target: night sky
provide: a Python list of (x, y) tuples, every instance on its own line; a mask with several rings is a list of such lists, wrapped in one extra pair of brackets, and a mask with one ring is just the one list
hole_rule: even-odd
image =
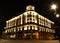
[(57, 4), (57, 13), (59, 13), (60, 15), (60, 0), (21, 0), (17, 1), (19, 0), (12, 1), (14, 0), (10, 1), (12, 0), (5, 1), (7, 0), (3, 1), (0, 1), (0, 34), (1, 34), (6, 24), (5, 21), (10, 19), (21, 14), (26, 11), (26, 7), (27, 5), (31, 5), (35, 6), (35, 11), (43, 16), (44, 16), (49, 19), (55, 22), (56, 25), (60, 26), (60, 17), (58, 18), (55, 17), (54, 12), (54, 11), (50, 9), (51, 4), (53, 3)]

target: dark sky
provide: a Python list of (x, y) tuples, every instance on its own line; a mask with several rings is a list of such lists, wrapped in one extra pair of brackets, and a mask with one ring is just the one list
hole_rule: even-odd
[(5, 1), (7, 0), (3, 1), (0, 1), (0, 31), (4, 29), (3, 28), (5, 25), (5, 21), (20, 14), (24, 12), (25, 12), (26, 8), (27, 5), (31, 5), (35, 6), (35, 11), (44, 16), (53, 21), (58, 25), (60, 26), (60, 18), (56, 18), (54, 14), (54, 11), (50, 10), (50, 7), (52, 3), (56, 3), (58, 7), (57, 9), (57, 13), (59, 13), (60, 15), (60, 0), (21, 0), (17, 1), (19, 0), (12, 1), (14, 0), (10, 1), (12, 0)]

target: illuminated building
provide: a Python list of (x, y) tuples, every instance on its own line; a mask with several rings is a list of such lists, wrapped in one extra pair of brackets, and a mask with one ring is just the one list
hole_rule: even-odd
[(4, 38), (11, 39), (34, 39), (47, 40), (47, 39), (51, 40), (55, 38), (54, 35), (55, 32), (53, 28), (52, 29), (52, 25), (54, 25), (54, 22), (53, 22), (45, 17), (44, 17), (36, 12), (35, 11), (35, 7), (31, 5), (30, 5), (26, 7), (26, 13), (25, 11), (22, 15), (21, 13), (20, 15), (15, 17), (11, 19), (6, 21), (6, 27), (4, 27), (5, 31), (3, 33)]

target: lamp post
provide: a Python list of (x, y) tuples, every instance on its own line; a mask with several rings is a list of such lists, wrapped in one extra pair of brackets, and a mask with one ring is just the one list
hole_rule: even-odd
[(57, 6), (55, 5), (57, 4), (52, 4), (51, 7), (51, 9), (55, 11), (54, 14), (57, 18), (59, 18), (59, 14), (56, 13)]
[(56, 10), (57, 7), (56, 4), (52, 4), (51, 7), (51, 9)]
[(59, 18), (60, 16), (59, 14), (56, 14), (56, 17)]
[(56, 8), (57, 8), (56, 4), (52, 4), (51, 7), (51, 9), (55, 11), (54, 14), (55, 16), (56, 14)]

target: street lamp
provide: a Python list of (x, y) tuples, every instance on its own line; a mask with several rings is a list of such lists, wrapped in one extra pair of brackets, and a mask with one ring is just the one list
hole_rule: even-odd
[(56, 11), (57, 7), (56, 4), (52, 4), (51, 7), (51, 9), (55, 11), (54, 14), (55, 15), (56, 15)]
[(56, 14), (56, 16), (58, 19), (60, 15), (58, 14)]
[(58, 19), (60, 15), (56, 13), (57, 5), (56, 4), (52, 4), (51, 7), (51, 9), (55, 11), (54, 14)]
[(52, 4), (51, 7), (51, 9), (56, 10), (57, 7), (56, 4)]

